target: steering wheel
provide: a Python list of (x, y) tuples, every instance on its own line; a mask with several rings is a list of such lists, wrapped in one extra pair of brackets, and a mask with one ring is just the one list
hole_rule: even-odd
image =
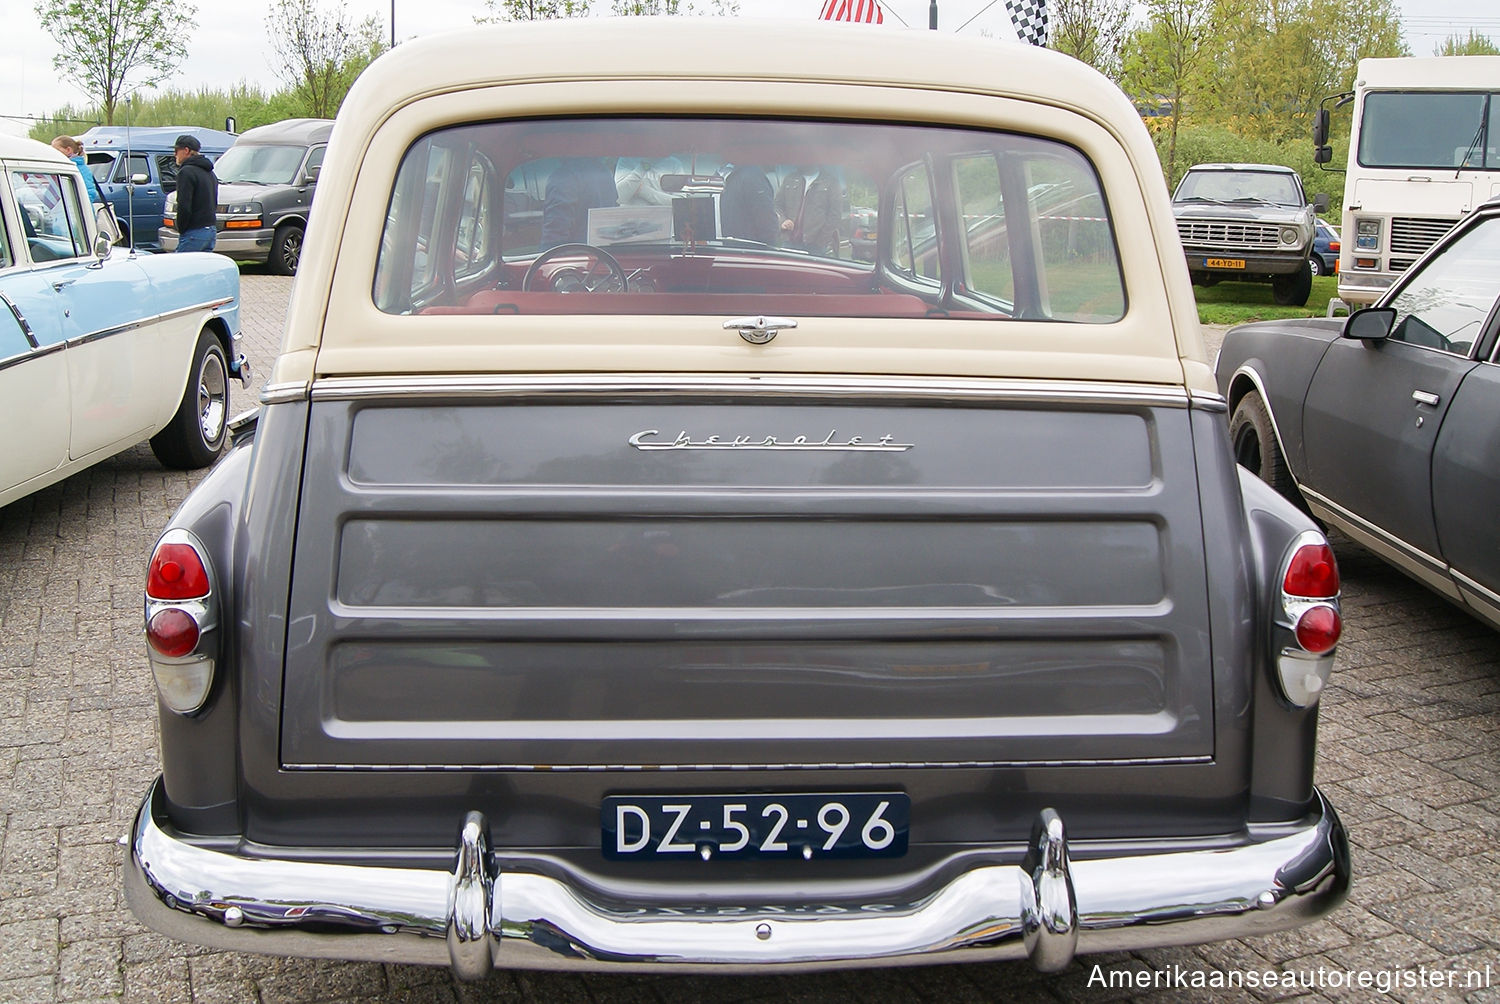
[[(583, 256), (587, 261), (582, 267), (568, 266), (560, 269), (547, 280), (544, 291), (569, 292), (623, 292), (628, 290), (628, 281), (625, 271), (617, 259), (601, 248), (584, 243), (565, 243), (551, 248), (535, 258), (524, 273), (521, 283), (521, 291), (531, 291), (542, 267), (558, 258), (568, 256)], [(600, 265), (606, 271), (599, 275)]]

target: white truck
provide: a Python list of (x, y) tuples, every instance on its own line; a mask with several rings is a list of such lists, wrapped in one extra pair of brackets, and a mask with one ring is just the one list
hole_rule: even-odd
[(1353, 102), (1343, 205), (1343, 244), (1339, 265), (1338, 297), (1354, 307), (1371, 304), (1451, 227), (1478, 206), (1500, 194), (1500, 56), (1363, 59), (1359, 61), (1354, 90), (1325, 99), (1314, 124), (1315, 161), (1325, 166), (1332, 161), (1329, 101), (1337, 107)]

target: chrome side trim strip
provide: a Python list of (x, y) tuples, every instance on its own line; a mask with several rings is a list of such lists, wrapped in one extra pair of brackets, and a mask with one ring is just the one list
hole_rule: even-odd
[(1044, 970), (1066, 965), (1074, 954), (1131, 950), (1264, 934), (1309, 922), (1343, 902), (1351, 879), (1347, 838), (1334, 810), (1317, 794), (1308, 817), (1297, 823), (1250, 827), (1233, 846), (1174, 850), (1172, 840), (1092, 853), (1086, 843), (1070, 846), (1057, 812), (1041, 812), (1032, 846), (1019, 860), (1014, 847), (1002, 845), (944, 881), (923, 875), (869, 894), (845, 881), (831, 892), (813, 887), (796, 899), (773, 903), (712, 876), (694, 885), (692, 901), (673, 900), (669, 883), (649, 897), (578, 880), (567, 867), (539, 855), (485, 851), (483, 816), (472, 812), (464, 821), (454, 868), (401, 868), (247, 856), (231, 838), (208, 846), (189, 841), (169, 826), (159, 778), (136, 817), (124, 872), (129, 907), (147, 927), (173, 938), (220, 948), (285, 955), (451, 965), (461, 978), (485, 974), (489, 967), (637, 971), (756, 971), (1027, 958)]
[(1211, 754), (1160, 758), (993, 761), (856, 761), (808, 763), (604, 764), (502, 764), (498, 763), (390, 764), (356, 764), (282, 763), (283, 770), (400, 773), (445, 772), (538, 772), (561, 773), (617, 771), (650, 772), (767, 771), (849, 770), (898, 770), (938, 768), (1048, 768), (1101, 766), (1122, 767), (1138, 767), (1212, 764)]
[(1366, 520), (1315, 491), (1301, 489), (1314, 516), (1334, 525), (1358, 542), (1436, 591), (1451, 599), (1460, 599), (1458, 588), (1449, 573), (1449, 568), (1445, 563), (1413, 545)]
[(1449, 572), (1462, 588), (1474, 593), (1476, 597), (1495, 607), (1500, 609), (1500, 595), (1467, 575), (1449, 567)]
[(178, 317), (196, 313), (206, 310), (215, 310), (224, 305), (233, 302), (234, 297), (225, 297), (212, 301), (208, 301), (129, 322), (125, 324), (98, 330), (68, 339), (66, 344), (70, 347), (80, 346)]
[(288, 403), (307, 400), (309, 396), (310, 385), (305, 382), (293, 382), (289, 383), (268, 384), (263, 387), (259, 396), (259, 403), (267, 405), (282, 403)]
[(59, 342), (8, 358), (0, 361), (0, 371), (44, 356), (63, 351), (65, 347), (64, 343)]
[(1183, 408), (1190, 403), (1184, 388), (1123, 383), (1113, 384), (1033, 379), (926, 379), (830, 376), (652, 375), (464, 376), (328, 378), (315, 381), (309, 390), (312, 400), (408, 399), (442, 397), (595, 396), (622, 394), (653, 396), (740, 393), (761, 397), (819, 396), (849, 398), (1034, 401), (1040, 403), (1120, 405), (1129, 404)]
[(68, 339), (66, 343), (69, 348), (74, 348), (102, 340), (120, 334), (139, 329), (149, 323), (153, 323), (154, 319), (147, 319), (98, 330), (93, 332)]

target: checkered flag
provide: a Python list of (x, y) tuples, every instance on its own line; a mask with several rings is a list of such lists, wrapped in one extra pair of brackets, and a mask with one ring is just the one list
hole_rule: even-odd
[(1005, 5), (1011, 19), (1019, 41), (1039, 46), (1046, 46), (1048, 21), (1046, 9), (1046, 0), (1006, 0)]

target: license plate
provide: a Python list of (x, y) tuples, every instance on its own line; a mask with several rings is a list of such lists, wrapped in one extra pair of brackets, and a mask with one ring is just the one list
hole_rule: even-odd
[(1205, 258), (1205, 267), (1212, 268), (1235, 269), (1243, 270), (1246, 266), (1245, 260), (1241, 259), (1211, 258)]
[(602, 804), (602, 851), (611, 860), (664, 860), (677, 858), (728, 859), (897, 857), (906, 853), (910, 811), (908, 795), (898, 792), (826, 794), (703, 794), (660, 796), (609, 796)]

